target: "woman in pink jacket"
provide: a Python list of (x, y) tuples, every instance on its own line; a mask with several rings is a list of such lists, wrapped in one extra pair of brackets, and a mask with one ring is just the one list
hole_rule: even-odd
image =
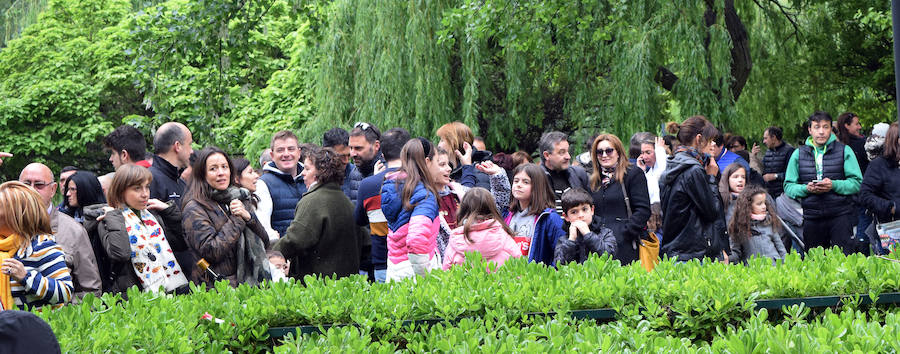
[(448, 270), (453, 264), (461, 264), (465, 262), (465, 253), (476, 251), (487, 261), (496, 263), (499, 268), (507, 259), (522, 256), (519, 246), (514, 242), (512, 230), (505, 223), (497, 210), (492, 194), (484, 188), (477, 187), (469, 190), (461, 200), (458, 219), (464, 225), (452, 231), (445, 253), (443, 261), (443, 269)]

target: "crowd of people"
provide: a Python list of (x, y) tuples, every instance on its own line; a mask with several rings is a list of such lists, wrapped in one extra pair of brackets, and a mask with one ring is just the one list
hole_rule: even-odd
[[(585, 143), (586, 153), (571, 159), (569, 135), (558, 131), (545, 132), (539, 139), (536, 164), (529, 152), (491, 153), (466, 124), (451, 121), (436, 130), (436, 143), (397, 126), (382, 133), (374, 124), (359, 122), (349, 132), (337, 127), (324, 133), (321, 144), (303, 143), (290, 130), (275, 133), (256, 170), (248, 159), (234, 157), (214, 146), (194, 152), (191, 130), (176, 121), (161, 125), (153, 137), (153, 154), (148, 156), (145, 137), (134, 127), (122, 124), (103, 139), (115, 172), (103, 175), (69, 166), (62, 169), (57, 180), (48, 166), (32, 162), (21, 171), (18, 180), (0, 184), (0, 300), (3, 309), (78, 303), (86, 294), (121, 293), (134, 286), (149, 292), (186, 293), (190, 283), (211, 285), (222, 280), (233, 286), (316, 276), (367, 275), (372, 282), (394, 282), (463, 264), (470, 251), (499, 266), (516, 256), (549, 266), (583, 262), (592, 254), (607, 254), (624, 265), (639, 261), (640, 244), (659, 239), (661, 256), (684, 262), (699, 258), (739, 264), (753, 257), (769, 257), (775, 264), (790, 252), (805, 253), (816, 247), (838, 247), (846, 253), (885, 253), (892, 239), (874, 233), (875, 226), (898, 220), (896, 204), (900, 199), (900, 138), (897, 124), (877, 124), (866, 138), (856, 115), (844, 112), (835, 122), (827, 112), (814, 112), (806, 121), (809, 137), (794, 147), (785, 141), (780, 127), (768, 127), (762, 134), (766, 150), (740, 136), (725, 134), (701, 115), (667, 125), (665, 136), (639, 131), (626, 144), (614, 134), (593, 135)], [(52, 201), (61, 192), (62, 203)], [(16, 157), (0, 152), (1, 159)]]

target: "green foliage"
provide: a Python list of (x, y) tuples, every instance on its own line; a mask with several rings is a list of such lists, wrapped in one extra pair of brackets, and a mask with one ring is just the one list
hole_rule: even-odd
[[(70, 7), (71, 1), (52, 0), (38, 22), (25, 30), (21, 37), (8, 43), (8, 47), (0, 51), (0, 125), (5, 137), (0, 143), (0, 150), (12, 152), (16, 155), (3, 170), (17, 177), (17, 171), (33, 159), (46, 162), (55, 167), (77, 161), (72, 157), (100, 156), (99, 138), (113, 129), (125, 113), (143, 113), (127, 103), (130, 72), (122, 67), (125, 59), (120, 46), (121, 30), (115, 27), (120, 18), (127, 16), (130, 10), (130, 3), (123, 0), (92, 0), (79, 2), (79, 6)], [(100, 168), (85, 162), (86, 167)]]
[(894, 310), (886, 313), (881, 320), (871, 318), (869, 314), (857, 311), (846, 311), (839, 314), (829, 313), (810, 321), (787, 321), (771, 324), (766, 310), (761, 310), (750, 317), (746, 323), (738, 327), (731, 326), (709, 341), (694, 341), (654, 331), (645, 320), (632, 327), (617, 323), (600, 325), (592, 322), (576, 321), (566, 317), (537, 319), (534, 323), (518, 326), (507, 322), (490, 319), (465, 319), (453, 326), (438, 325), (418, 331), (408, 330), (402, 340), (396, 341), (376, 338), (355, 327), (332, 328), (324, 333), (288, 339), (275, 349), (275, 353), (296, 353), (361, 352), (392, 353), (399, 349), (405, 352), (486, 352), (495, 353), (518, 352), (649, 352), (698, 353), (802, 352), (807, 353), (842, 352), (890, 352), (900, 344), (896, 334), (900, 329), (900, 312)]
[[(480, 258), (446, 272), (436, 271), (423, 278), (389, 284), (370, 284), (360, 275), (337, 280), (306, 277), (306, 287), (297, 282), (268, 284), (260, 288), (241, 286), (235, 289), (220, 281), (213, 290), (193, 287), (193, 294), (184, 296), (161, 296), (129, 290), (128, 301), (118, 304), (118, 297), (107, 294), (102, 299), (88, 298), (84, 304), (40, 313), (48, 321), (66, 351), (128, 350), (177, 351), (186, 346), (199, 349), (245, 351), (265, 350), (269, 327), (305, 325), (355, 324), (360, 330), (334, 328), (325, 334), (330, 344), (364, 345), (367, 339), (410, 342), (425, 341), (419, 349), (431, 347), (443, 339), (462, 338), (457, 334), (418, 337), (427, 327), (408, 329), (401, 321), (468, 318), (434, 327), (452, 331), (489, 320), (497, 329), (516, 328), (541, 321), (526, 315), (533, 312), (566, 312), (579, 309), (612, 308), (618, 312), (621, 325), (678, 338), (675, 342), (709, 340), (725, 331), (752, 323), (753, 304), (756, 300), (788, 297), (845, 294), (877, 294), (900, 291), (898, 279), (884, 275), (900, 271), (900, 264), (830, 250), (827, 254), (814, 252), (802, 262), (796, 254), (788, 257), (783, 265), (773, 266), (768, 258), (754, 259), (747, 267), (695, 262), (677, 264), (667, 259), (649, 274), (636, 264), (624, 267), (607, 257), (593, 258), (582, 265), (564, 266), (557, 270), (515, 258), (493, 273), (484, 272), (486, 265)], [(788, 311), (786, 318), (807, 318), (809, 311)], [(199, 319), (207, 312), (224, 323)]]
[[(418, 2), (327, 0), (85, 0), (0, 0), (0, 31), (8, 40), (0, 53), (0, 128), (7, 135), (0, 147), (17, 155), (5, 164), (0, 178), (8, 179), (27, 162), (40, 159), (55, 168), (67, 163), (94, 170), (110, 168), (100, 152), (99, 138), (122, 122), (136, 124), (149, 139), (157, 126), (170, 119), (188, 124), (199, 145), (218, 145), (233, 153), (256, 157), (276, 130), (294, 129), (304, 141), (316, 142), (332, 126), (350, 127), (354, 121), (369, 121), (383, 128), (406, 126), (414, 135), (433, 136), (436, 128), (450, 121), (461, 120), (487, 139), (490, 149), (534, 149), (541, 132), (556, 129), (587, 136), (590, 132), (609, 131), (625, 139), (638, 130), (658, 132), (661, 123), (703, 113), (727, 131), (758, 141), (764, 127), (774, 124), (784, 127), (789, 142), (801, 134), (799, 123), (815, 109), (858, 112), (866, 126), (896, 116), (888, 3), (862, 0), (762, 1), (626, 1), (622, 0), (576, 1), (447, 0)], [(732, 3), (749, 39), (745, 54), (726, 19)], [(742, 91), (733, 88), (740, 83), (737, 56), (749, 55), (750, 74)]]

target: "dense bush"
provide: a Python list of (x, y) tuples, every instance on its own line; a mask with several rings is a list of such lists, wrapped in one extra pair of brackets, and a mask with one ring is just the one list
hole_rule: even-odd
[[(467, 270), (459, 267), (447, 272), (434, 272), (425, 278), (393, 284), (370, 284), (361, 276), (332, 280), (306, 277), (306, 287), (298, 283), (276, 283), (257, 288), (243, 286), (233, 289), (221, 282), (212, 290), (196, 288), (193, 294), (185, 296), (157, 296), (130, 290), (128, 301), (118, 304), (120, 298), (107, 294), (102, 299), (88, 298), (83, 304), (41, 314), (52, 326), (66, 351), (83, 351), (143, 349), (149, 351), (181, 351), (182, 347), (243, 351), (269, 348), (267, 328), (281, 326), (343, 324), (353, 323), (361, 329), (364, 336), (372, 334), (384, 339), (397, 340), (409, 334), (399, 324), (404, 320), (469, 318), (475, 321), (490, 318), (519, 323), (531, 312), (565, 312), (578, 309), (611, 308), (619, 312), (618, 321), (635, 326), (639, 325), (685, 340), (708, 340), (729, 326), (741, 326), (754, 312), (754, 300), (821, 295), (869, 294), (875, 297), (882, 293), (900, 291), (900, 279), (891, 275), (900, 272), (900, 264), (856, 255), (845, 257), (841, 252), (828, 252), (801, 260), (794, 254), (782, 265), (773, 267), (767, 259), (758, 259), (745, 266), (663, 262), (650, 274), (637, 265), (622, 267), (608, 258), (593, 258), (583, 265), (564, 266), (557, 270), (516, 259), (494, 273), (484, 272), (485, 263), (473, 259)], [(220, 319), (222, 323), (200, 319), (206, 313)], [(341, 336), (348, 335), (350, 330), (338, 330)]]
[(798, 352), (802, 353), (857, 352), (865, 353), (894, 352), (900, 345), (900, 309), (895, 308), (884, 312), (866, 312), (851, 310), (835, 314), (829, 311), (815, 319), (794, 318), (774, 323), (768, 320), (768, 311), (760, 310), (738, 326), (727, 326), (710, 341), (695, 341), (655, 330), (648, 321), (642, 321), (631, 327), (621, 322), (600, 325), (589, 321), (575, 321), (568, 317), (550, 318), (537, 318), (531, 323), (520, 326), (497, 320), (465, 319), (454, 325), (437, 325), (417, 331), (410, 328), (397, 340), (378, 339), (356, 327), (331, 328), (324, 333), (288, 339), (274, 349), (276, 353), (300, 352), (305, 353), (354, 352), (392, 353), (399, 349), (414, 353), (433, 352), (473, 352), (496, 353), (519, 352), (626, 352), (715, 353)]

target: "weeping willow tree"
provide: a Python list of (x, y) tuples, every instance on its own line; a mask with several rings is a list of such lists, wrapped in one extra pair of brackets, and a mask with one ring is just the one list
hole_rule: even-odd
[(457, 119), (470, 125), (498, 148), (533, 148), (541, 131), (552, 129), (572, 131), (582, 128), (601, 129), (625, 135), (638, 130), (657, 130), (661, 122), (672, 118), (673, 105), (681, 115), (704, 114), (721, 123), (735, 119), (734, 100), (740, 93), (750, 71), (746, 32), (732, 1), (622, 1), (575, 2), (562, 1), (465, 0), (360, 2), (339, 0), (334, 3), (332, 22), (324, 37), (323, 50), (316, 97), (320, 120), (303, 128), (320, 133), (329, 123), (375, 120), (385, 126), (406, 126), (419, 135), (431, 136), (438, 126)]
[[(375, 121), (382, 127), (403, 126), (420, 135), (430, 135), (437, 123), (462, 119), (457, 113), (460, 95), (453, 67), (458, 64), (453, 48), (439, 43), (438, 39), (443, 13), (456, 5), (454, 1), (447, 0), (429, 1), (364, 1), (338, 0), (333, 3), (330, 25), (324, 36), (316, 93), (316, 103), (320, 118), (302, 128), (303, 136), (316, 136), (334, 125), (351, 123), (355, 121)], [(472, 124), (476, 122), (467, 118), (466, 123)]]
[(10, 40), (18, 37), (25, 27), (36, 22), (40, 13), (46, 6), (49, 0), (0, 0), (0, 48), (5, 47)]

